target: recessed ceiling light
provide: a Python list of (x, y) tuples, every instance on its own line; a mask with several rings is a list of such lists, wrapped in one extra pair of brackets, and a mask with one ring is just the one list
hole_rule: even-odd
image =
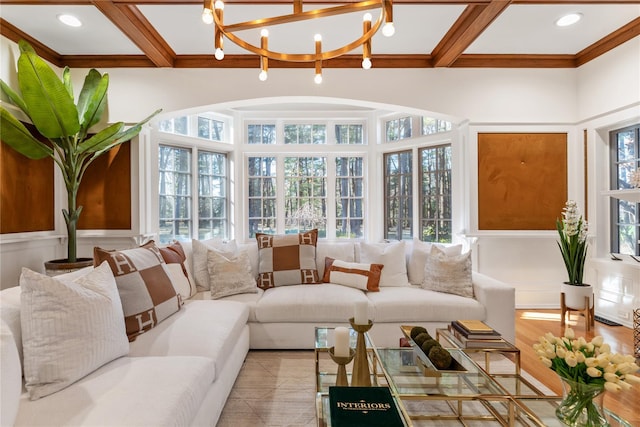
[(570, 13), (561, 17), (556, 21), (556, 25), (560, 27), (564, 27), (572, 25), (578, 22), (582, 18), (582, 14), (580, 13)]
[(78, 18), (72, 15), (66, 14), (61, 14), (57, 16), (58, 20), (64, 24), (73, 27), (79, 27), (83, 24), (82, 23)]

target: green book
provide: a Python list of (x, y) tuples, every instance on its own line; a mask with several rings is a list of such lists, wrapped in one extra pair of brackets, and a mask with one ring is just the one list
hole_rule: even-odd
[(329, 388), (329, 393), (331, 421), (333, 427), (403, 427), (404, 425), (388, 387), (340, 387), (334, 386)]

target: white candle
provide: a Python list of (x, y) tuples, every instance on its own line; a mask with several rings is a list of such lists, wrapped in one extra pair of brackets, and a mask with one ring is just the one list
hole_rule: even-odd
[(354, 323), (357, 325), (364, 325), (368, 324), (368, 301), (356, 301), (355, 306)]
[(344, 327), (336, 327), (334, 331), (335, 336), (334, 355), (337, 357), (349, 357), (349, 332), (348, 328)]

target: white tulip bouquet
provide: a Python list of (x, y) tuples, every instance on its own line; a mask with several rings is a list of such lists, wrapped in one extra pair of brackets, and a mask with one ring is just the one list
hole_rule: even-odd
[(588, 342), (582, 337), (576, 338), (573, 330), (567, 327), (564, 337), (557, 337), (550, 333), (544, 334), (533, 347), (542, 362), (554, 371), (563, 379), (564, 397), (555, 413), (566, 425), (601, 426), (609, 426), (599, 407), (594, 403), (594, 399), (605, 390), (617, 392), (631, 388), (633, 383), (640, 383), (640, 377), (633, 375), (639, 368), (633, 356), (612, 353), (610, 345), (605, 343), (602, 336), (597, 336)]

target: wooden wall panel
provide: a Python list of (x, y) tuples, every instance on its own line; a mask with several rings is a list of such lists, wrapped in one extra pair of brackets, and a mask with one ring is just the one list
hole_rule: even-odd
[(567, 133), (538, 133), (534, 134), (520, 133), (511, 134), (481, 133), (478, 137), (478, 226), (480, 230), (555, 230), (555, 220), (560, 217), (567, 198)]
[(91, 165), (86, 172), (79, 190), (77, 205), (84, 206), (79, 221), (78, 229), (93, 230), (129, 230), (131, 226), (131, 143), (127, 142), (96, 159)]
[(0, 234), (54, 230), (55, 226), (54, 199), (54, 164), (52, 159), (31, 160), (23, 156), (3, 142), (0, 145)]

